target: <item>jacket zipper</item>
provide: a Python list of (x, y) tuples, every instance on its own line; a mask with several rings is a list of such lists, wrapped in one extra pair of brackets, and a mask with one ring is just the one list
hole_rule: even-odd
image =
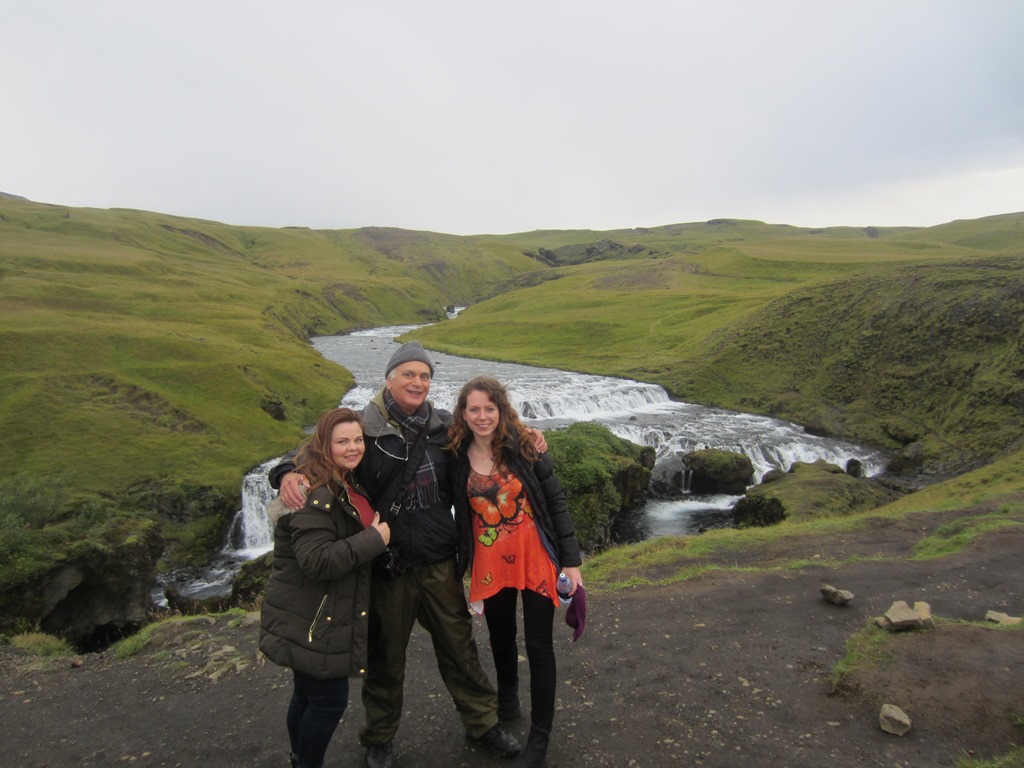
[(313, 633), (320, 618), (323, 612), (328, 596), (326, 593), (322, 600), (312, 623), (309, 628), (308, 635), (309, 644), (313, 642)]

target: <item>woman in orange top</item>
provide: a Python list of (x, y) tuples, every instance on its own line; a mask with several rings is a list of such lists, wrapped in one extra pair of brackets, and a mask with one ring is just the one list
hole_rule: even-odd
[(527, 744), (515, 766), (534, 768), (545, 765), (555, 706), (556, 668), (552, 639), (554, 612), (559, 603), (556, 581), (561, 571), (570, 579), (572, 595), (581, 584), (581, 554), (564, 494), (547, 454), (538, 454), (532, 440), (524, 438), (526, 428), (511, 405), (505, 387), (492, 378), (480, 376), (469, 381), (460, 392), (449, 433), (450, 447), (457, 459), (451, 463), (453, 498), (462, 539), (461, 564), (471, 560), (470, 604), (486, 619), (496, 670), (500, 718), (505, 721), (519, 717), (517, 623), (517, 594), (522, 594), (525, 642), (530, 671), (531, 725)]

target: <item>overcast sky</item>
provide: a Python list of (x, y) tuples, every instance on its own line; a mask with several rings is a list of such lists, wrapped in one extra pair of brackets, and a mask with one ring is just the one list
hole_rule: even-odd
[(0, 122), (0, 191), (69, 206), (138, 208), (243, 225), (333, 227), (390, 226), (462, 234), (574, 228), (611, 229), (735, 217), (806, 226), (924, 225), (1024, 210), (1024, 3), (1019, 0), (775, 0), (622, 0), (461, 0), (293, 0), (59, 1), (5, 0), (0, 29), (4, 115)]

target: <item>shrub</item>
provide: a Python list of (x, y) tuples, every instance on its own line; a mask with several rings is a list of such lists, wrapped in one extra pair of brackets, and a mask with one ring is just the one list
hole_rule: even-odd
[(68, 476), (64, 474), (45, 476), (30, 476), (23, 473), (0, 480), (0, 521), (12, 517), (29, 527), (39, 529), (50, 523), (62, 519), (67, 513), (65, 502), (67, 495)]

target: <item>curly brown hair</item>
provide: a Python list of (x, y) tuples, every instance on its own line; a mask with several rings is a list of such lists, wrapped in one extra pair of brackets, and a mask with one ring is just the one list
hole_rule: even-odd
[(298, 451), (295, 471), (304, 474), (311, 482), (311, 490), (333, 484), (339, 486), (346, 480), (347, 472), (336, 465), (331, 457), (331, 441), (334, 429), (337, 425), (345, 423), (357, 423), (362, 430), (362, 421), (359, 413), (347, 407), (340, 407), (328, 411), (321, 415), (310, 438)]
[(505, 462), (501, 447), (511, 440), (518, 443), (520, 453), (531, 463), (537, 462), (539, 456), (533, 441), (527, 438), (526, 427), (511, 403), (505, 386), (495, 379), (487, 376), (477, 376), (466, 383), (461, 390), (454, 408), (452, 421), (449, 431), (449, 447), (456, 451), (471, 432), (464, 415), (469, 395), (475, 391), (483, 392), (498, 408), (499, 420), (492, 443), (495, 465), (504, 469)]

